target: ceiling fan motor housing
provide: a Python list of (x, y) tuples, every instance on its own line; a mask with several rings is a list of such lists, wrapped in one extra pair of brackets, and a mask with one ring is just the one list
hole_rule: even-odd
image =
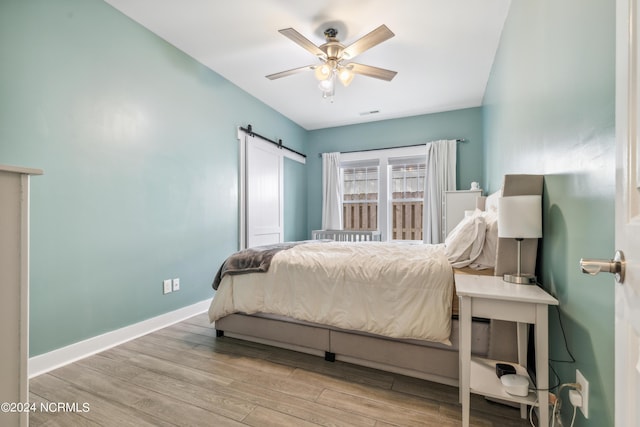
[(319, 47), (326, 55), (328, 60), (340, 60), (345, 46), (338, 41), (336, 37), (339, 31), (333, 28), (329, 28), (324, 32), (327, 42)]

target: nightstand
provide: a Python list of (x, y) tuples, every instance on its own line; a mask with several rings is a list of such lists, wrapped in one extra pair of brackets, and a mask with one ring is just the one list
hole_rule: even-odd
[[(526, 405), (539, 406), (539, 427), (548, 427), (549, 414), (548, 395), (548, 305), (558, 305), (558, 301), (537, 285), (520, 285), (504, 282), (502, 277), (456, 274), (455, 279), (456, 292), (459, 298), (460, 342), (460, 398), (462, 405), (462, 415), (463, 427), (469, 427), (470, 393), (480, 394), (489, 397), (521, 404), (521, 417), (526, 418), (527, 414)], [(518, 342), (518, 364), (516, 368), (518, 374), (527, 375), (527, 324), (534, 324), (535, 341), (537, 392), (531, 392), (525, 397), (510, 395), (504, 389), (495, 372), (495, 364), (500, 361), (471, 356), (471, 321), (472, 317), (511, 321), (517, 322)]]

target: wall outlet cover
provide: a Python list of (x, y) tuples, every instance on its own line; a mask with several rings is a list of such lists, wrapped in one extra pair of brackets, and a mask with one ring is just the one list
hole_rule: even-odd
[(180, 289), (180, 279), (178, 278), (174, 278), (172, 281), (172, 290), (173, 292), (181, 290)]
[(167, 294), (172, 292), (172, 280), (170, 279), (165, 279), (167, 280), (163, 280), (163, 294)]
[(576, 368), (576, 383), (581, 385), (582, 405), (579, 409), (581, 410), (585, 418), (588, 419), (589, 417), (589, 404), (588, 406), (589, 400), (589, 383), (580, 371)]

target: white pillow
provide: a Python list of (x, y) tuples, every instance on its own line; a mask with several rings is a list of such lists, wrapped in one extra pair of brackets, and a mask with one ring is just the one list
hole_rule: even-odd
[(495, 192), (488, 196), (487, 197), (485, 203), (485, 211), (493, 211), (497, 212), (498, 208), (498, 199), (503, 196), (502, 195), (502, 187), (501, 189)]
[(486, 224), (486, 229), (485, 238), (482, 250), (480, 254), (471, 265), (471, 268), (478, 270), (490, 268), (494, 268), (495, 266), (497, 254), (498, 232), (498, 228), (497, 211), (490, 210), (482, 213)]
[(486, 231), (486, 224), (481, 210), (476, 210), (473, 214), (465, 218), (450, 232), (445, 241), (445, 248), (448, 259), (452, 266), (458, 268), (467, 266), (473, 262), (479, 255), (483, 247)]

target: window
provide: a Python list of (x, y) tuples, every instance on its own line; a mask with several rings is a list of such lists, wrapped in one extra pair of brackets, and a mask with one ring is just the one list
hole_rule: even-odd
[(390, 165), (391, 193), (391, 240), (422, 240), (423, 218), (424, 187), (425, 173), (425, 162), (419, 163), (408, 163), (397, 165)]
[(378, 230), (379, 176), (379, 166), (363, 167), (348, 167), (342, 169), (343, 175), (343, 228), (346, 230)]
[(425, 168), (425, 146), (346, 153), (341, 154), (341, 163), (343, 190), (343, 229), (348, 230), (380, 230), (384, 240), (423, 240), (423, 211)]

